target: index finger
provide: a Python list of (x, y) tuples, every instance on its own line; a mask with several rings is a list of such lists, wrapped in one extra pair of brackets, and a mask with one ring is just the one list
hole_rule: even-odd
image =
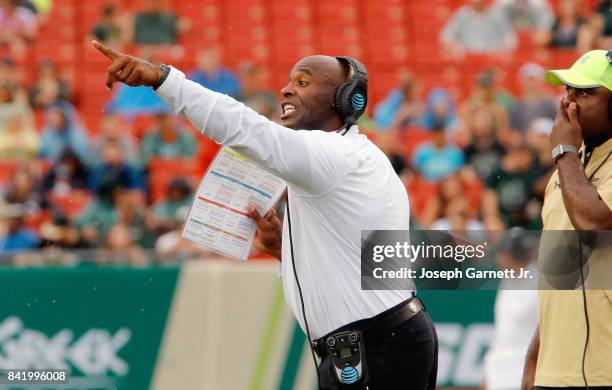
[(92, 45), (99, 51), (110, 59), (113, 60), (117, 59), (121, 55), (119, 53), (95, 40), (92, 40)]
[(277, 218), (276, 212), (274, 208), (272, 208), (264, 215), (264, 219), (268, 220), (269, 221), (274, 220), (272, 219)]
[(252, 218), (255, 223), (259, 225), (259, 224), (262, 220), (262, 216), (260, 214), (258, 209), (254, 206), (249, 206), (247, 214)]
[(556, 114), (560, 115), (560, 118), (562, 118), (566, 120), (568, 120), (565, 97), (562, 99), (561, 99), (559, 104), (558, 113)]
[(567, 115), (570, 122), (573, 127), (577, 129), (580, 129), (580, 124), (578, 118), (579, 113), (578, 112), (578, 107), (576, 103), (575, 102), (571, 102), (568, 106), (567, 111)]

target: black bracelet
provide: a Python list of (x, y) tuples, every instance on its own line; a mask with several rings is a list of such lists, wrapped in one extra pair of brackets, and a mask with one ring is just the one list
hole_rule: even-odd
[(168, 76), (170, 72), (171, 68), (170, 66), (164, 64), (160, 64), (160, 66), (159, 67), (162, 72), (162, 76), (159, 81), (158, 84), (153, 87), (154, 90), (156, 90), (164, 83)]

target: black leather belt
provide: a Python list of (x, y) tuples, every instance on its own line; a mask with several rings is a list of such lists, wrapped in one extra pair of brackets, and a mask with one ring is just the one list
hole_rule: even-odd
[(328, 337), (336, 333), (348, 331), (360, 331), (367, 340), (367, 334), (375, 330), (392, 328), (412, 318), (421, 311), (426, 310), (421, 301), (415, 295), (407, 300), (373, 317), (357, 321), (343, 326), (312, 342), (312, 347), (320, 359), (328, 355), (326, 340)]

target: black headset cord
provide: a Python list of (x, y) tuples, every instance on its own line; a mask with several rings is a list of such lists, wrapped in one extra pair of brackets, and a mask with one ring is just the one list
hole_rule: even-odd
[[(292, 226), (291, 222), (289, 201), (288, 190), (287, 192), (286, 206), (288, 225), (291, 258), (293, 271), (297, 286), (301, 305), (301, 310), (306, 330), (308, 341), (308, 345), (314, 362), (317, 379), (317, 383), (320, 389), (321, 387), (321, 380), (318, 368), (319, 368), (313, 347), (313, 344), (306, 315), (303, 295), (296, 269), (294, 251), (292, 237)], [(345, 123), (344, 132), (340, 135), (344, 136), (353, 125), (350, 123)], [(343, 131), (342, 127), (338, 132)]]
[[(581, 287), (583, 302), (583, 306), (586, 330), (585, 342), (582, 356), (581, 367), (583, 379), (586, 389), (590, 389), (587, 381), (585, 365), (586, 365), (586, 357), (590, 336), (590, 323), (588, 313), (585, 283), (583, 267), (584, 263), (582, 247), (582, 241), (579, 236), (579, 262), (581, 283)], [(605, 158), (594, 170), (588, 177), (588, 181), (590, 182), (599, 169), (605, 164), (612, 154), (612, 148), (608, 153)], [(588, 161), (585, 154), (585, 169)]]
[(305, 310), (305, 306), (301, 286), (296, 269), (294, 251), (292, 239), (292, 232), (289, 201), (288, 190), (287, 193), (287, 203), (286, 205), (287, 217), (289, 228), (289, 238), (291, 255), (292, 267), (298, 290), (301, 306), (301, 310), (303, 317), (305, 325), (308, 340), (308, 344), (313, 360), (315, 366), (315, 370), (317, 378), (317, 383), (319, 388), (321, 388), (321, 381), (319, 371), (319, 366), (316, 359), (314, 351), (310, 332)]
[(352, 126), (352, 124), (350, 123), (346, 123), (344, 127), (337, 131), (340, 132), (342, 131), (341, 135), (344, 136), (349, 131)]
[(583, 352), (582, 357), (581, 367), (583, 379), (585, 386), (586, 390), (589, 390), (589, 386), (587, 380), (585, 367), (587, 350), (590, 337), (590, 326), (587, 305), (585, 285), (583, 266), (583, 260), (582, 241), (579, 237), (579, 261), (581, 284), (582, 295), (583, 301), (583, 305), (585, 321), (586, 329), (586, 334)]

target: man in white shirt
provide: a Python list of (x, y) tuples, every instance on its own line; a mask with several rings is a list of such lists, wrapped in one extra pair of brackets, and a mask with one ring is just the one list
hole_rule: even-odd
[[(282, 224), (271, 215), (264, 218), (252, 212), (262, 235), (272, 233), (266, 249), (280, 259), (286, 302), (313, 343), (313, 348), (321, 360), (318, 370), (320, 389), (364, 388), (366, 382), (370, 389), (394, 389), (404, 386), (414, 389), (434, 389), (437, 369), (437, 341), (434, 327), (422, 304), (410, 290), (362, 290), (360, 272), (361, 230), (407, 230), (409, 226), (409, 205), (406, 190), (385, 155), (362, 134), (353, 123), (365, 109), (367, 90), (367, 74), (362, 64), (346, 57), (311, 56), (303, 59), (291, 69), (288, 84), (282, 90), (282, 125), (276, 124), (229, 97), (209, 90), (187, 79), (179, 70), (163, 65), (159, 67), (134, 57), (120, 54), (94, 41), (94, 46), (114, 62), (107, 70), (107, 87), (118, 81), (131, 85), (149, 85), (178, 113), (188, 118), (204, 135), (232, 148), (288, 182), (288, 209)], [(345, 375), (342, 368), (334, 370), (333, 348), (327, 346), (329, 338), (344, 330), (361, 332), (360, 352), (364, 353), (361, 379), (353, 383), (353, 375)]]

